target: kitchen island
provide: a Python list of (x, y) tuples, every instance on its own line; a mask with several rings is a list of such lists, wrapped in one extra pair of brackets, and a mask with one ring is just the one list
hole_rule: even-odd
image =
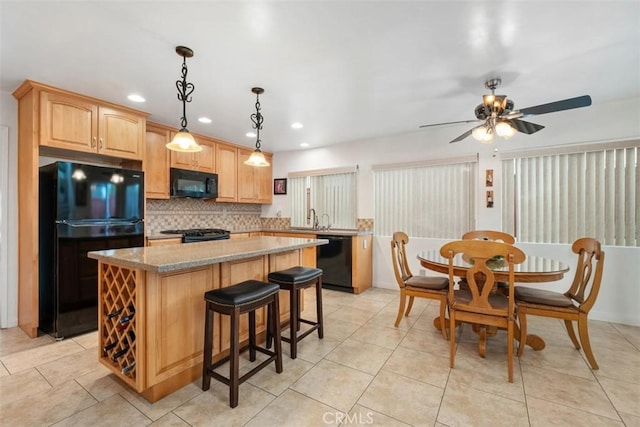
[[(101, 363), (150, 402), (154, 402), (200, 377), (202, 372), (205, 303), (203, 297), (206, 291), (235, 284), (249, 279), (265, 281), (269, 272), (285, 269), (297, 265), (304, 265), (302, 251), (306, 248), (326, 244), (327, 240), (278, 237), (254, 237), (240, 240), (221, 240), (187, 244), (120, 249), (89, 252), (88, 256), (99, 261), (98, 327), (99, 341), (98, 357)], [(215, 362), (229, 353), (229, 319), (216, 313), (213, 356)], [(260, 339), (264, 339), (266, 328), (266, 314), (264, 308), (256, 311), (256, 326)], [(289, 318), (288, 296), (285, 291), (280, 297), (281, 323)], [(248, 318), (244, 315), (241, 324), (241, 341), (248, 340)]]

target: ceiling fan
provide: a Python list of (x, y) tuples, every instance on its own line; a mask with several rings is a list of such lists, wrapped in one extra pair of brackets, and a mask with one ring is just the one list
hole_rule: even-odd
[(532, 134), (544, 128), (544, 126), (522, 120), (521, 118), (554, 112), (590, 106), (592, 101), (589, 95), (566, 99), (517, 110), (514, 110), (514, 103), (504, 95), (496, 95), (495, 90), (501, 83), (501, 78), (495, 78), (485, 81), (485, 87), (491, 90), (491, 95), (483, 95), (483, 103), (474, 108), (477, 120), (458, 121), (424, 125), (420, 126), (420, 128), (451, 124), (466, 123), (476, 123), (483, 120), (483, 123), (471, 129), (454, 139), (450, 143), (458, 142), (471, 135), (476, 139), (485, 143), (492, 143), (494, 135), (508, 138), (518, 132)]

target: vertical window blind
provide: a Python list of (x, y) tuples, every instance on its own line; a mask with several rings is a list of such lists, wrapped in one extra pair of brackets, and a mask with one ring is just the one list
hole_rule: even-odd
[(458, 163), (439, 164), (435, 162), (423, 164), (389, 165), (374, 166), (374, 234), (379, 235), (391, 235), (396, 231), (403, 231), (413, 237), (446, 238), (459, 238), (464, 232), (474, 229), (477, 173), (477, 158), (460, 159)]
[(639, 246), (640, 196), (640, 177), (638, 165), (640, 143), (636, 142), (609, 147), (597, 146), (580, 152), (564, 153), (526, 157), (516, 157), (503, 160), (502, 169), (504, 187), (502, 194), (502, 221), (504, 230), (513, 234), (522, 242), (559, 243), (570, 243), (583, 236), (595, 237), (603, 244), (621, 246)]
[[(356, 171), (345, 173), (332, 173), (317, 175), (290, 177), (289, 181), (291, 214), (291, 225), (296, 227), (311, 226), (311, 223), (307, 224), (307, 210), (313, 208), (318, 216), (320, 225), (326, 225), (328, 220), (333, 228), (340, 228), (353, 229), (357, 227), (357, 199), (356, 195), (357, 181)], [(309, 204), (307, 207), (307, 194), (309, 194)], [(330, 218), (323, 217), (324, 213)]]

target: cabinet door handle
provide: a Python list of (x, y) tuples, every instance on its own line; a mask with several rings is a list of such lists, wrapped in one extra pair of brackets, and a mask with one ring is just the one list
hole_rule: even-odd
[(96, 142), (97, 138), (95, 137), (92, 138), (91, 148), (95, 148), (96, 146)]
[(99, 149), (102, 149), (103, 147), (103, 138), (100, 138), (99, 141)]

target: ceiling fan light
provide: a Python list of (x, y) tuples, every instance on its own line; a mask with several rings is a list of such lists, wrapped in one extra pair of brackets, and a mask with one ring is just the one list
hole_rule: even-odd
[(197, 143), (192, 135), (185, 129), (181, 129), (167, 145), (166, 143), (166, 148), (174, 151), (183, 152), (199, 152), (204, 149), (199, 145)]
[(266, 159), (264, 155), (260, 149), (256, 148), (252, 153), (248, 159), (243, 163), (250, 166), (259, 167), (266, 167), (271, 165)]
[(483, 141), (487, 134), (487, 127), (484, 125), (482, 125), (477, 127), (472, 130), (472, 137), (479, 141)]
[(487, 132), (481, 140), (482, 143), (488, 144), (492, 143), (494, 136), (495, 135), (491, 132)]
[(512, 136), (517, 132), (515, 128), (512, 127), (509, 123), (504, 121), (501, 121), (496, 124), (495, 129), (497, 135), (506, 139), (510, 138)]

